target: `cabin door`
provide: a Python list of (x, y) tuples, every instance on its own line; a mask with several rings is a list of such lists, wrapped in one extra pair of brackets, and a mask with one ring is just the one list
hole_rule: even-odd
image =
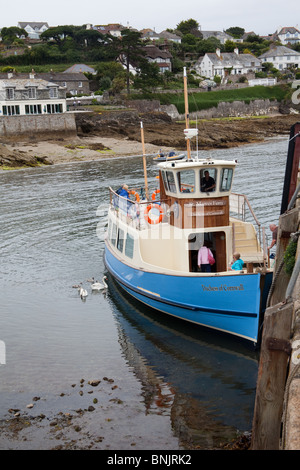
[(227, 268), (226, 263), (226, 237), (225, 232), (222, 231), (218, 232), (212, 232), (198, 233), (190, 234), (189, 239), (189, 268), (190, 272), (200, 272), (200, 269), (198, 267), (198, 251), (205, 242), (212, 252), (216, 262), (212, 267), (212, 272), (217, 272), (226, 271)]

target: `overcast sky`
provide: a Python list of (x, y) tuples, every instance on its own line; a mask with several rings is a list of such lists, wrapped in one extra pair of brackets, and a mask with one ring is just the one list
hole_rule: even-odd
[(253, 31), (260, 35), (267, 35), (273, 33), (280, 26), (300, 26), (300, 0), (275, 0), (271, 1), (255, 0), (248, 1), (232, 0), (173, 0), (147, 0), (143, 1), (137, 0), (90, 0), (86, 3), (81, 0), (52, 0), (46, 4), (40, 0), (14, 0), (10, 7), (2, 8), (0, 20), (0, 27), (16, 26), (19, 21), (32, 22), (48, 22), (49, 26), (65, 25), (99, 24), (118, 23), (138, 29), (149, 28), (159, 32), (167, 28), (175, 28), (178, 23), (192, 18), (198, 22), (202, 30), (222, 30), (234, 26), (240, 26), (248, 32)]

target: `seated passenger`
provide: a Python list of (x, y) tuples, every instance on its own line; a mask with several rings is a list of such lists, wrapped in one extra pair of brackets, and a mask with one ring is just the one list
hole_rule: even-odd
[(204, 172), (204, 176), (201, 180), (201, 191), (204, 192), (214, 191), (216, 186), (214, 178), (210, 177), (208, 169)]
[(241, 270), (243, 269), (244, 261), (240, 258), (240, 254), (238, 253), (234, 253), (233, 256), (233, 261), (230, 268), (232, 270)]

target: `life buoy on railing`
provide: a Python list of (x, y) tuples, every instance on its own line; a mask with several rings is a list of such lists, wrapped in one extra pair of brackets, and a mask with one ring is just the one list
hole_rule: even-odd
[(137, 192), (133, 190), (129, 190), (129, 194), (131, 194), (135, 196), (136, 203), (137, 202), (141, 201), (140, 200), (140, 197), (138, 193)]
[[(144, 213), (144, 217), (146, 221), (150, 224), (157, 224), (161, 222), (163, 218), (163, 211), (162, 207), (158, 204), (152, 204), (148, 205)], [(154, 209), (155, 209), (159, 211), (159, 215), (157, 218), (153, 219), (149, 216), (149, 212), (153, 210)]]
[(153, 192), (151, 197), (152, 201), (155, 201), (156, 199), (156, 195), (160, 193), (160, 189), (155, 189), (157, 190), (153, 190), (155, 191)]

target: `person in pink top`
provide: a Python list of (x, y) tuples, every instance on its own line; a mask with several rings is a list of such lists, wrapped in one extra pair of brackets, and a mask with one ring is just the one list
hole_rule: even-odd
[(213, 255), (211, 251), (207, 246), (207, 242), (204, 242), (203, 246), (199, 249), (198, 254), (198, 267), (202, 269), (200, 270), (203, 272), (211, 272), (211, 265), (209, 262), (209, 254), (213, 259)]

